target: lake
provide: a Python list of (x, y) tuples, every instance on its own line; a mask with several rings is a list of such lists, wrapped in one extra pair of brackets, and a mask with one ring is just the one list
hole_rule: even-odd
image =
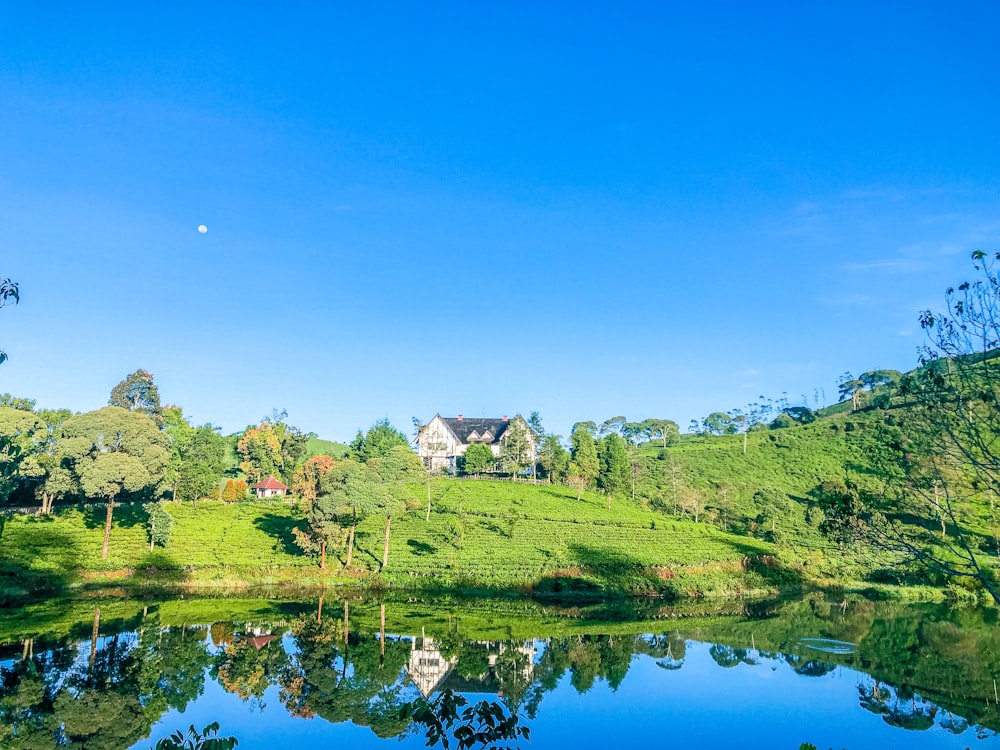
[(302, 601), (266, 597), (194, 598), (147, 602), (125, 599), (46, 601), (0, 614), (0, 747), (148, 748), (172, 730), (219, 721), (223, 735), (237, 736), (240, 748), (425, 746), (424, 734), (400, 715), (400, 706), (447, 689), (475, 702), (496, 700), (519, 715), (532, 734), (520, 747), (656, 747), (797, 748), (806, 741), (820, 748), (1000, 747), (996, 679), (1000, 672), (1000, 633), (996, 610), (811, 597), (796, 601), (691, 603), (668, 607), (657, 602), (557, 604), (510, 599), (371, 600), (327, 594)]

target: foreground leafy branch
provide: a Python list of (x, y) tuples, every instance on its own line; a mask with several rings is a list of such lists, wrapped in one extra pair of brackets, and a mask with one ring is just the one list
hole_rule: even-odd
[(235, 737), (217, 737), (220, 727), (219, 722), (212, 722), (203, 728), (200, 733), (192, 724), (184, 734), (179, 730), (166, 737), (159, 740), (155, 746), (155, 750), (233, 750), (239, 743)]
[(521, 726), (518, 714), (508, 713), (503, 705), (497, 702), (481, 701), (469, 707), (466, 699), (450, 690), (445, 690), (431, 700), (419, 699), (403, 707), (400, 713), (400, 719), (410, 719), (417, 725), (424, 726), (428, 747), (440, 744), (445, 750), (449, 750), (453, 741), (458, 750), (468, 750), (472, 748), (489, 748), (493, 750), (507, 750), (517, 745), (497, 744), (529, 738), (529, 727)]

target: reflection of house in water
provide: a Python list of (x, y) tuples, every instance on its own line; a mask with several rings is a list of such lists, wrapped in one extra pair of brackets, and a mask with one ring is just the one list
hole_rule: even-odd
[(270, 629), (266, 629), (256, 626), (248, 629), (239, 635), (239, 640), (247, 641), (253, 645), (259, 650), (271, 643), (275, 638)]
[(477, 675), (461, 674), (455, 669), (459, 659), (445, 657), (432, 637), (417, 637), (412, 639), (411, 656), (406, 668), (407, 674), (424, 697), (429, 697), (432, 693), (448, 689), (458, 693), (503, 693), (503, 685), (497, 674), (497, 664), (504, 655), (514, 656), (517, 664), (523, 660), (518, 677), (528, 681), (532, 680), (536, 650), (533, 641), (514, 642), (482, 641), (466, 643), (466, 649), (478, 647), (486, 652), (485, 669)]
[(457, 659), (446, 659), (432, 638), (418, 637), (412, 639), (412, 647), (410, 659), (407, 665), (407, 673), (421, 693), (426, 697), (430, 696), (435, 691), (457, 662)]

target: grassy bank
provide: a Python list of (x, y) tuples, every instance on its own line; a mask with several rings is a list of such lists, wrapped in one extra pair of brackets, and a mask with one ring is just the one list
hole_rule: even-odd
[(223, 585), (293, 582), (300, 585), (352, 582), (378, 586), (430, 588), (535, 589), (542, 591), (713, 594), (750, 590), (766, 591), (795, 582), (796, 575), (771, 560), (777, 551), (772, 543), (726, 533), (711, 525), (673, 518), (626, 501), (613, 501), (609, 510), (605, 497), (587, 492), (581, 500), (563, 487), (482, 481), (438, 480), (432, 485), (432, 513), (426, 518), (426, 485), (401, 488), (407, 510), (393, 519), (388, 567), (379, 572), (385, 524), (384, 518), (368, 518), (357, 528), (355, 562), (351, 570), (343, 570), (343, 550), (334, 550), (326, 574), (319, 570), (316, 557), (304, 554), (294, 543), (293, 529), (305, 523), (296, 507), (283, 503), (225, 503), (166, 504), (175, 522), (169, 545), (149, 552), (142, 512), (126, 505), (117, 512), (109, 559), (100, 560), (102, 511), (67, 509), (47, 518), (17, 516), (8, 521), (3, 533), (0, 563), (8, 592), (69, 588), (99, 583), (133, 585), (146, 581)]

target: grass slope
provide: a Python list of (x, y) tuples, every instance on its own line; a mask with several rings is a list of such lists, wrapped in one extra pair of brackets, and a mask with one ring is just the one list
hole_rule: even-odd
[(320, 455), (328, 455), (336, 459), (340, 459), (348, 457), (351, 451), (350, 447), (340, 443), (319, 438), (309, 438), (306, 445), (306, 457), (310, 457)]
[[(484, 589), (531, 585), (545, 591), (654, 590), (660, 585), (683, 592), (713, 592), (723, 587), (773, 589), (770, 571), (744, 570), (744, 557), (772, 553), (773, 544), (725, 533), (709, 525), (677, 520), (623, 501), (614, 501), (609, 511), (604, 497), (587, 492), (580, 501), (565, 487), (466, 480), (438, 480), (433, 484), (431, 521), (425, 520), (426, 485), (399, 488), (409, 509), (393, 519), (388, 566), (377, 579), (391, 585), (441, 586), (458, 585)], [(329, 574), (321, 577), (315, 557), (303, 554), (294, 544), (293, 527), (305, 527), (301, 514), (291, 504), (262, 502), (231, 504), (205, 501), (194, 504), (167, 503), (175, 522), (168, 547), (149, 552), (143, 525), (122, 509), (112, 534), (110, 559), (99, 559), (102, 534), (98, 513), (69, 510), (51, 518), (16, 517), (7, 522), (0, 551), (0, 564), (8, 590), (45, 584), (57, 588), (97, 578), (105, 580), (131, 572), (131, 584), (153, 573), (194, 581), (314, 582), (338, 580)], [(353, 577), (374, 574), (381, 559), (385, 520), (375, 516), (359, 524)], [(331, 551), (331, 569), (337, 572), (336, 551)]]

